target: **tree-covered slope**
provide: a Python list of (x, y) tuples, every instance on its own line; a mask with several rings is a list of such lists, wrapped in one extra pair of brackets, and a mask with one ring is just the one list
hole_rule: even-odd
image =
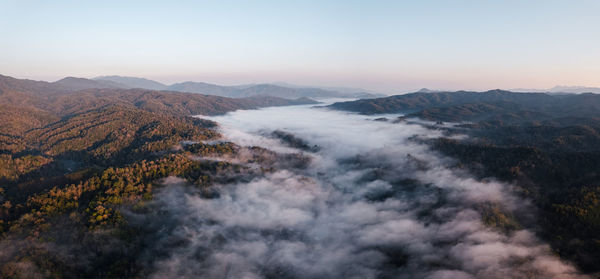
[[(144, 256), (153, 240), (161, 230), (152, 226), (166, 223), (153, 223), (162, 218), (153, 199), (155, 191), (163, 186), (162, 180), (173, 175), (185, 179), (193, 191), (210, 191), (211, 183), (252, 177), (273, 169), (275, 155), (259, 148), (245, 150), (243, 155), (262, 166), (258, 169), (225, 162), (202, 160), (198, 158), (217, 156), (233, 156), (241, 148), (229, 143), (205, 144), (201, 142), (221, 139), (214, 122), (190, 116), (196, 114), (219, 114), (238, 109), (250, 109), (268, 106), (312, 103), (312, 100), (291, 100), (269, 97), (234, 99), (212, 96), (140, 89), (116, 89), (112, 88), (76, 90), (62, 82), (57, 84), (15, 79), (1, 76), (0, 84), (0, 278), (83, 278), (143, 277), (151, 271), (152, 260)], [(148, 221), (138, 223), (139, 217)]]
[(333, 103), (330, 108), (367, 114), (390, 113), (408, 113), (421, 112), (431, 114), (438, 112), (440, 120), (444, 115), (451, 115), (454, 120), (470, 121), (473, 117), (479, 118), (507, 112), (517, 112), (522, 110), (550, 114), (554, 117), (563, 116), (600, 116), (600, 95), (594, 94), (579, 94), (551, 95), (543, 93), (518, 93), (500, 90), (493, 90), (484, 92), (471, 92), (465, 91), (449, 92), (415, 93), (372, 99), (365, 99), (354, 101)]
[[(433, 128), (443, 129), (452, 134), (467, 134), (466, 138), (458, 140), (441, 139), (431, 141), (432, 147), (458, 161), (457, 167), (466, 168), (482, 177), (495, 177), (514, 184), (518, 193), (532, 201), (537, 211), (532, 213), (540, 229), (540, 234), (550, 243), (557, 254), (578, 264), (584, 271), (593, 272), (600, 271), (597, 261), (600, 256), (600, 239), (597, 234), (600, 227), (600, 94), (576, 94), (554, 95), (535, 93), (517, 93), (496, 90), (484, 92), (438, 92), (416, 93), (385, 98), (338, 103), (332, 104), (330, 108), (352, 111), (365, 114), (390, 113), (400, 113), (405, 114), (398, 121), (411, 121), (415, 119), (430, 120)], [(450, 126), (444, 126), (442, 122), (456, 122)]]

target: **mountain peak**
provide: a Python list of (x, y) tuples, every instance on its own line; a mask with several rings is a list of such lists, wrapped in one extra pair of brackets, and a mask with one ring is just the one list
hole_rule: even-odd
[(144, 78), (136, 77), (132, 77), (113, 75), (109, 76), (100, 76), (92, 79), (98, 81), (107, 81), (122, 84), (130, 88), (138, 88), (154, 90), (165, 90), (168, 86), (156, 81)]
[(95, 80), (83, 78), (73, 77), (66, 77), (57, 81), (52, 83), (58, 85), (74, 90), (79, 90), (95, 88), (107, 88), (111, 89), (124, 88), (130, 88), (126, 85), (115, 82), (103, 80)]
[(416, 92), (419, 93), (430, 93), (441, 92), (438, 90), (433, 90), (426, 88), (422, 88)]

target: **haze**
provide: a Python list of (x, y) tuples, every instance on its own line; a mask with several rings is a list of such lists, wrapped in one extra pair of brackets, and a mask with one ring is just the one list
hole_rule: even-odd
[(62, 1), (0, 1), (0, 68), (3, 74), (17, 77), (53, 81), (66, 76), (93, 77), (103, 75), (119, 75), (140, 76), (168, 83), (190, 80), (227, 84), (235, 84), (282, 81), (307, 85), (332, 86), (353, 86), (390, 93), (427, 87), (435, 89), (547, 88), (558, 85), (600, 86), (600, 58), (598, 34), (600, 3), (596, 1), (445, 1), (297, 1), (182, 1), (178, 2), (138, 1), (102, 1), (94, 2)]

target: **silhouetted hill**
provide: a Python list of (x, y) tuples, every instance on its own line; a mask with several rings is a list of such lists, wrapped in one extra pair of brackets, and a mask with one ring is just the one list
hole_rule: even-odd
[[(102, 76), (92, 79), (96, 81), (107, 81), (122, 85), (123, 86), (115, 88), (138, 88), (156, 90), (163, 90), (196, 93), (233, 98), (240, 98), (256, 96), (271, 96), (283, 98), (294, 99), (303, 97), (316, 98), (372, 98), (384, 96), (380, 94), (367, 92), (355, 89), (343, 88), (336, 89), (336, 88), (326, 89), (328, 88), (307, 87), (291, 85), (267, 84), (254, 84), (235, 86), (225, 86), (201, 82), (195, 82), (191, 81), (178, 83), (167, 85), (148, 79), (132, 77), (112, 76)], [(88, 82), (90, 86), (78, 88), (80, 89), (95, 88), (113, 88), (106, 86), (91, 86), (92, 83)]]
[(600, 93), (600, 88), (596, 87), (575, 86), (556, 86), (548, 90), (548, 92), (563, 93)]
[(193, 82), (189, 82), (177, 83), (169, 86), (165, 89), (170, 90), (184, 92), (197, 93), (209, 95), (213, 95), (227, 97), (237, 97), (235, 93), (238, 89), (234, 87), (222, 86), (208, 83), (200, 82)]
[(291, 99), (304, 97), (315, 98), (368, 98), (380, 96), (375, 94), (361, 92), (355, 93), (345, 93), (317, 88), (297, 88), (287, 87), (270, 84), (262, 84), (242, 86), (223, 86), (200, 82), (185, 82), (171, 85), (166, 88), (168, 90), (197, 93), (220, 96), (235, 98), (239, 98), (263, 95), (264, 96), (272, 96)]
[(510, 91), (519, 92), (540, 92), (554, 94), (570, 94), (591, 93), (600, 94), (600, 88), (596, 87), (576, 86), (568, 86), (558, 85), (548, 89), (534, 89), (520, 88), (510, 89)]
[(47, 95), (66, 92), (67, 91), (71, 91), (71, 89), (63, 86), (59, 84), (51, 83), (43, 81), (37, 81), (25, 79), (18, 79), (8, 76), (0, 75), (0, 94), (4, 94), (4, 97), (9, 94), (14, 94), (19, 95), (29, 93), (42, 94)]
[(119, 76), (114, 75), (112, 76), (102, 76), (94, 78), (94, 80), (101, 80), (114, 82), (125, 85), (130, 88), (138, 88), (156, 90), (165, 90), (167, 87), (167, 85), (148, 79), (135, 77), (131, 77)]
[(24, 79), (17, 79), (12, 77), (0, 75), (0, 93), (13, 93), (19, 95), (19, 94), (30, 93), (35, 95), (44, 96), (59, 94), (86, 89), (98, 88), (119, 89), (129, 88), (128, 86), (114, 82), (101, 80), (99, 81), (89, 79), (72, 77), (67, 77), (54, 82), (36, 81)]
[(59, 85), (72, 90), (79, 90), (95, 88), (130, 88), (127, 85), (111, 81), (105, 80), (94, 80), (82, 78), (71, 77), (67, 77), (57, 81), (53, 83)]
[(274, 85), (292, 88), (317, 88), (325, 90), (338, 92), (346, 94), (350, 96), (353, 96), (357, 98), (361, 98), (360, 95), (367, 94), (364, 98), (369, 98), (384, 97), (388, 95), (379, 93), (369, 90), (361, 88), (350, 87), (328, 86), (311, 86), (301, 85), (284, 82), (275, 82), (273, 83), (269, 83)]

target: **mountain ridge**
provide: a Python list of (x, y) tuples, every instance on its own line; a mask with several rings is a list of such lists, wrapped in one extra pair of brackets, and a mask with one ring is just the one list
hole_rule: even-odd
[[(151, 112), (156, 112), (184, 116), (192, 114), (207, 114), (211, 115), (224, 113), (238, 109), (253, 109), (266, 106), (275, 106), (318, 103), (316, 101), (307, 99), (298, 99), (294, 100), (270, 96), (256, 96), (235, 99), (217, 96), (171, 91), (162, 91), (134, 88), (114, 88), (112, 83), (96, 83), (92, 80), (85, 79), (69, 78), (52, 83), (39, 81), (17, 79), (7, 76), (0, 75), (0, 104), (7, 106), (17, 106), (43, 110), (59, 115), (67, 115), (78, 111), (110, 105), (120, 105), (141, 108)], [(112, 86), (108, 88), (89, 88), (89, 84)]]
[(114, 89), (119, 88), (132, 88), (124, 84), (112, 81), (106, 80), (97, 80), (81, 78), (73, 77), (66, 77), (52, 83), (76, 90), (79, 90), (97, 88), (110, 88)]
[(116, 82), (123, 84), (131, 88), (140, 88), (158, 90), (164, 90), (204, 94), (211, 95), (234, 98), (240, 98), (261, 95), (266, 95), (284, 98), (298, 98), (302, 97), (317, 98), (371, 98), (385, 96), (385, 95), (376, 93), (359, 91), (353, 92), (348, 89), (338, 91), (333, 88), (329, 89), (325, 88), (300, 86), (289, 86), (278, 84), (266, 83), (231, 86), (218, 85), (204, 82), (188, 81), (166, 85), (149, 79), (133, 77), (113, 76), (99, 76), (92, 80), (104, 80)]
[(553, 87), (545, 89), (520, 88), (509, 89), (510, 91), (517, 92), (532, 92), (549, 93), (553, 93), (557, 94), (561, 93), (566, 94), (572, 94), (591, 93), (600, 94), (600, 87), (578, 86), (557, 85)]
[(109, 76), (101, 76), (93, 78), (92, 80), (101, 80), (110, 81), (125, 85), (131, 88), (139, 88), (157, 90), (165, 90), (168, 86), (156, 81), (144, 78), (113, 75)]
[[(565, 115), (575, 114), (579, 116), (593, 116), (600, 115), (600, 95), (591, 93), (583, 94), (568, 94), (564, 95), (558, 94), (513, 92), (498, 89), (481, 92), (471, 91), (418, 92), (381, 98), (356, 100), (357, 101), (338, 102), (328, 106), (331, 108), (356, 112), (363, 114), (396, 113), (420, 113), (434, 109), (455, 108), (472, 104), (491, 104), (499, 108), (497, 103), (509, 103), (509, 108), (505, 104), (500, 106), (509, 110), (516, 108)], [(482, 113), (493, 113), (483, 109)]]

